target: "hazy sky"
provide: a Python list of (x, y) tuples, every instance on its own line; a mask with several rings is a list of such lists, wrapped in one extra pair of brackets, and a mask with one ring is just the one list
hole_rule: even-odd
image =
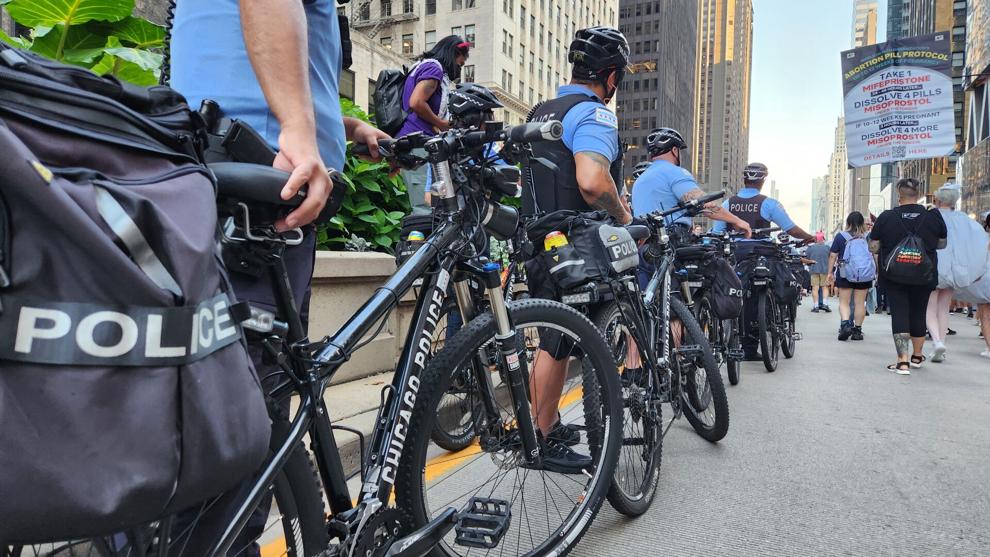
[[(763, 162), (770, 168), (770, 180), (776, 180), (781, 200), (798, 226), (808, 227), (811, 215), (811, 179), (826, 174), (833, 143), (836, 121), (842, 110), (840, 52), (851, 47), (852, 12), (853, 0), (829, 0), (814, 2), (806, 0), (754, 0), (754, 25), (749, 152), (751, 161)], [(880, 1), (879, 39), (883, 40), (886, 17), (886, 1)]]

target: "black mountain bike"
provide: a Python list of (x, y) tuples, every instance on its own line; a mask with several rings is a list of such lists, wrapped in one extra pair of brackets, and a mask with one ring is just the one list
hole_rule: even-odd
[[(638, 516), (650, 508), (658, 485), (663, 439), (676, 419), (684, 417), (701, 437), (712, 442), (720, 441), (728, 432), (729, 412), (725, 389), (708, 339), (689, 308), (672, 290), (675, 247), (668, 234), (665, 218), (677, 213), (700, 214), (705, 204), (725, 196), (720, 192), (681, 204), (671, 210), (648, 215), (643, 224), (628, 227), (634, 238), (648, 241), (643, 257), (654, 269), (645, 289), (641, 289), (638, 277), (630, 275), (604, 283), (591, 285), (562, 294), (562, 302), (588, 308), (622, 371), (623, 425), (622, 451), (608, 497), (613, 507), (623, 515)], [(670, 420), (665, 424), (662, 419), (662, 403), (670, 404)]]
[(705, 268), (715, 258), (724, 258), (732, 264), (734, 255), (732, 238), (737, 235), (726, 232), (705, 234), (699, 238), (701, 242), (678, 249), (676, 254), (678, 262), (677, 277), (680, 281), (682, 296), (692, 310), (700, 326), (707, 336), (720, 370), (724, 364), (730, 385), (737, 385), (741, 377), (740, 368), (744, 355), (741, 345), (741, 332), (739, 319), (721, 319), (716, 315), (712, 287), (712, 278)]
[[(261, 333), (267, 354), (280, 370), (263, 380), (276, 383), (269, 393), (273, 432), (271, 456), (248, 485), (179, 515), (112, 535), (57, 544), (0, 547), (0, 555), (238, 556), (245, 548), (240, 534), (266, 500), (275, 499), (258, 542), (290, 555), (364, 557), (462, 554), (495, 551), (517, 555), (563, 555), (575, 546), (604, 500), (613, 473), (622, 436), (616, 427), (622, 411), (615, 363), (593, 324), (573, 309), (545, 299), (504, 304), (497, 271), (475, 256), (477, 239), (512, 219), (515, 212), (488, 200), (485, 189), (468, 181), (457, 167), (464, 153), (489, 141), (504, 140), (521, 144), (560, 137), (560, 123), (549, 122), (484, 133), (453, 130), (435, 138), (409, 137), (381, 144), (387, 154), (403, 153), (411, 146), (423, 147), (438, 170), (441, 224), (425, 242), (335, 335), (312, 343), (306, 338), (280, 254), (298, 235), (277, 234), (272, 223), (299, 202), (284, 202), (279, 195), (288, 175), (263, 166), (227, 164), (215, 165), (226, 245), (270, 273), (278, 300), (277, 314), (254, 309), (245, 326)], [(384, 400), (362, 468), (360, 494), (352, 501), (323, 395), (336, 370), (385, 323), (389, 312), (420, 277), (424, 283), (392, 384), (383, 391)], [(591, 456), (591, 463), (578, 476), (550, 472), (542, 465), (547, 445), (534, 428), (527, 392), (528, 365), (515, 331), (537, 326), (556, 329), (579, 345), (559, 412), (580, 434), (578, 449)], [(438, 400), (453, 376), (470, 360), (483, 384), (495, 369), (509, 381), (485, 400), (482, 444), (461, 454), (430, 459), (429, 440)], [(427, 364), (430, 343), (449, 280), (461, 291), (469, 274), (484, 283), (491, 309), (469, 323)], [(423, 163), (404, 155), (395, 158), (408, 165)], [(289, 400), (296, 408), (290, 419)]]
[(750, 299), (755, 300), (756, 308), (755, 322), (750, 324), (750, 330), (758, 331), (760, 348), (764, 366), (769, 373), (777, 369), (780, 354), (789, 359), (794, 356), (800, 335), (795, 328), (799, 298), (792, 300), (782, 298), (778, 293), (783, 290), (795, 289), (800, 290), (800, 285), (796, 283), (789, 270), (784, 277), (777, 269), (789, 266), (790, 243), (776, 244), (767, 243), (747, 258), (752, 259), (749, 284), (743, 287), (747, 289), (746, 296)]

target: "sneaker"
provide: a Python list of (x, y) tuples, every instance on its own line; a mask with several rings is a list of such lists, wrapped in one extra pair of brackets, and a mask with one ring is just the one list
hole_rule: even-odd
[(858, 341), (864, 340), (864, 337), (861, 326), (854, 326), (852, 330), (851, 336), (851, 340)]
[(947, 328), (947, 335), (956, 335), (957, 333), (956, 331), (951, 329), (952, 328)]
[(542, 461), (542, 469), (549, 471), (564, 474), (574, 475), (583, 473), (584, 470), (590, 468), (593, 462), (591, 457), (576, 452), (565, 444), (554, 441), (548, 438), (545, 447), (544, 455)]
[(944, 342), (936, 342), (934, 350), (930, 356), (930, 360), (936, 363), (940, 363), (945, 360), (946, 348)]
[(908, 368), (899, 368), (895, 370), (895, 373), (899, 375), (909, 375), (911, 374), (910, 367), (906, 367)]
[(986, 350), (988, 351), (981, 352), (980, 355), (982, 357), (990, 359), (990, 350)]
[(546, 436), (549, 442), (553, 442), (562, 443), (567, 446), (573, 446), (581, 443), (581, 435), (578, 427), (570, 424), (566, 425), (558, 421), (557, 423)]
[(811, 313), (818, 313), (821, 311), (819, 307), (814, 307), (811, 309)]
[(843, 322), (840, 327), (838, 335), (838, 341), (847, 341), (852, 334), (853, 329), (852, 325), (848, 322)]
[(822, 305), (820, 309), (826, 313), (831, 313), (832, 311), (828, 305)]

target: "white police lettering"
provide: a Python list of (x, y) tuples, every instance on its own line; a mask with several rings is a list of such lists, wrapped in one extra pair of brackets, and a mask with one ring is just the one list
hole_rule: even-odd
[(430, 305), (427, 310), (426, 323), (418, 343), (418, 350), (414, 357), (414, 362), (421, 370), (425, 368), (427, 358), (432, 344), (433, 334), (440, 317), (440, 312), (444, 299), (447, 281), (449, 274), (445, 271), (441, 271), (438, 281), (437, 286), (433, 291), (430, 301)]
[(618, 128), (618, 123), (616, 115), (606, 108), (601, 107), (595, 109), (595, 120), (598, 122), (613, 128)]
[(0, 341), (0, 354), (16, 360), (72, 364), (111, 364), (154, 365), (167, 360), (193, 361), (239, 338), (239, 330), (231, 320), (226, 295), (220, 295), (193, 307), (165, 308), (142, 307), (106, 309), (94, 304), (52, 303), (45, 307), (12, 303), (9, 311), (17, 313), (16, 331), (0, 324), (1, 338), (13, 339), (13, 346)]
[(613, 259), (614, 260), (620, 259), (631, 255), (637, 252), (635, 245), (631, 245), (627, 242), (623, 242), (618, 244), (611, 247)]
[(420, 383), (418, 376), (411, 375), (408, 380), (396, 423), (394, 425), (385, 460), (385, 465), (382, 471), (382, 479), (390, 484), (394, 484), (396, 471), (404, 448), (404, 444), (409, 427), (412, 412), (415, 404)]
[[(71, 319), (69, 315), (61, 311), (41, 308), (23, 307), (19, 316), (15, 344), (15, 351), (26, 354), (31, 352), (34, 339), (55, 339), (65, 336), (71, 329)], [(39, 321), (50, 322), (51, 326), (40, 328)]]
[(758, 211), (760, 207), (760, 203), (730, 203), (730, 211), (734, 213), (740, 212), (749, 213), (754, 213)]

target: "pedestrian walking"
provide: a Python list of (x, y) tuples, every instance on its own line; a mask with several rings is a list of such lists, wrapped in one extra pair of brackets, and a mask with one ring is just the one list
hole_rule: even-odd
[(843, 341), (850, 339), (858, 341), (863, 340), (862, 324), (866, 315), (866, 298), (876, 276), (876, 263), (866, 238), (866, 226), (864, 217), (860, 212), (854, 211), (847, 216), (845, 229), (837, 234), (833, 240), (830, 252), (827, 280), (839, 289), (839, 308), (841, 319), (838, 340)]
[(954, 210), (960, 198), (960, 189), (958, 185), (949, 183), (938, 189), (935, 194), (935, 204), (947, 227), (947, 243), (945, 248), (938, 250), (938, 288), (931, 294), (927, 312), (927, 327), (934, 345), (933, 350), (929, 356), (932, 362), (944, 362), (946, 355), (946, 347), (945, 342), (956, 289), (960, 289), (969, 286), (981, 278), (985, 271), (986, 263), (987, 241), (986, 233), (979, 224), (965, 214)]
[(910, 375), (910, 368), (920, 368), (926, 359), (922, 352), (925, 338), (926, 316), (930, 295), (937, 285), (937, 249), (945, 247), (947, 232), (941, 213), (927, 210), (918, 203), (921, 193), (920, 183), (911, 177), (897, 181), (898, 207), (885, 211), (878, 217), (870, 237), (870, 249), (880, 257), (879, 279), (885, 289), (891, 316), (892, 333), (897, 356), (897, 362), (886, 367), (901, 375)]
[(824, 233), (819, 231), (815, 237), (815, 243), (806, 249), (805, 257), (815, 262), (810, 265), (811, 281), (811, 294), (813, 302), (812, 313), (825, 312), (832, 312), (824, 298), (828, 284), (827, 278), (829, 265), (830, 249), (824, 242), (825, 238)]
[[(986, 263), (982, 277), (971, 285), (958, 289), (957, 294), (961, 300), (970, 304), (976, 304), (975, 319), (981, 330), (980, 334), (987, 348), (979, 355), (990, 360), (990, 242), (988, 242), (988, 251), (986, 255)], [(983, 229), (990, 236), (990, 210), (983, 215)]]
[[(411, 69), (403, 88), (402, 107), (409, 114), (397, 135), (402, 136), (417, 132), (430, 136), (450, 128), (448, 98), (454, 89), (453, 82), (460, 78), (461, 68), (469, 57), (470, 44), (457, 35), (449, 35), (438, 42), (428, 51), (421, 54), (418, 61)], [(403, 169), (401, 174), (406, 184), (413, 214), (430, 214), (432, 211), (427, 190), (430, 182), (431, 165), (425, 165), (413, 170)]]

